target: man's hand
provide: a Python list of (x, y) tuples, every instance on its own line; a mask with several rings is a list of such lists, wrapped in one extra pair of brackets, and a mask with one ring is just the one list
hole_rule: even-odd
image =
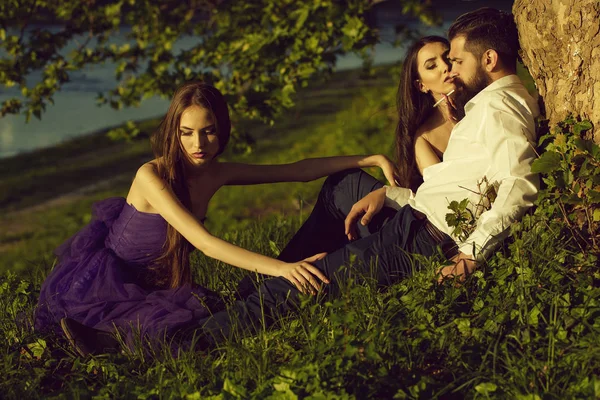
[(386, 191), (385, 187), (376, 190), (370, 193), (353, 205), (345, 220), (345, 233), (349, 240), (355, 240), (358, 236), (355, 225), (358, 219), (362, 216), (360, 223), (364, 226), (368, 225), (374, 215), (380, 212), (384, 204), (386, 196)]
[(458, 277), (461, 282), (464, 281), (465, 277), (473, 272), (476, 268), (476, 261), (471, 258), (473, 256), (469, 256), (461, 252), (450, 260), (454, 262), (454, 264), (439, 269), (437, 272), (439, 276), (438, 283), (441, 283), (444, 279)]

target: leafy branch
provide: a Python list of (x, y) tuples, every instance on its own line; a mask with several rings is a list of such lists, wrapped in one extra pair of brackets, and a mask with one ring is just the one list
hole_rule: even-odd
[(586, 120), (581, 121), (574, 117), (569, 116), (555, 127), (552, 132), (544, 135), (540, 138), (539, 145), (544, 151), (538, 159), (533, 162), (532, 171), (541, 174), (545, 186), (538, 196), (538, 212), (553, 218), (562, 220), (582, 253), (600, 254), (600, 147), (591, 140), (585, 139), (584, 133), (592, 128), (592, 124)]
[[(8, 0), (0, 3), (0, 83), (7, 87), (18, 87), (22, 95), (6, 99), (0, 106), (0, 115), (24, 114), (26, 118), (41, 118), (47, 104), (52, 102), (53, 95), (73, 79), (73, 73), (94, 65), (110, 62), (115, 64), (115, 87), (97, 95), (98, 102), (116, 109), (137, 105), (145, 99), (154, 96), (170, 97), (177, 86), (186, 80), (202, 79), (215, 85), (225, 94), (236, 115), (272, 123), (276, 114), (294, 105), (293, 94), (317, 76), (331, 73), (337, 56), (350, 52), (361, 53), (379, 41), (378, 31), (372, 23), (374, 0), (321, 0), (309, 2), (286, 0), (165, 0), (158, 2), (146, 0), (68, 0), (59, 2), (46, 0)], [(419, 16), (426, 23), (439, 23), (429, 1), (411, 0), (397, 0), (403, 14)], [(178, 40), (185, 37), (198, 38), (189, 48), (179, 48)], [(126, 43), (114, 43), (125, 36)]]
[(457, 237), (462, 241), (466, 240), (476, 228), (477, 220), (482, 213), (490, 209), (497, 196), (498, 182), (490, 183), (485, 175), (481, 180), (477, 182), (477, 191), (473, 191), (467, 188), (463, 188), (472, 192), (479, 196), (477, 203), (472, 203), (467, 197), (460, 202), (456, 201), (450, 202), (448, 208), (451, 212), (446, 214), (445, 218), (449, 227), (453, 228), (452, 234)]

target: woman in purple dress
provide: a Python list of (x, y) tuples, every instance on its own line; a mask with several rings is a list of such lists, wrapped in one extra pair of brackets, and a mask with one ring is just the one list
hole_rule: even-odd
[(111, 198), (94, 204), (94, 217), (90, 223), (57, 249), (58, 263), (43, 283), (35, 316), (35, 328), (43, 332), (63, 332), (81, 354), (105, 351), (114, 341), (111, 334), (119, 330), (128, 346), (133, 346), (137, 334), (144, 341), (159, 342), (209, 314), (219, 303), (217, 295), (193, 283), (189, 262), (189, 252), (195, 247), (207, 256), (237, 267), (272, 276), (283, 276), (302, 292), (315, 292), (327, 278), (309, 263), (323, 256), (318, 254), (303, 260), (285, 262), (245, 250), (209, 234), (203, 224), (209, 200), (221, 186), (291, 181), (309, 181), (349, 168), (379, 166), (389, 181), (393, 182), (394, 165), (383, 155), (316, 158), (283, 165), (251, 165), (218, 161), (218, 157), (224, 150), (230, 135), (230, 120), (227, 105), (219, 90), (201, 82), (190, 82), (181, 86), (174, 95), (169, 109), (152, 140), (155, 159), (141, 166), (137, 171), (126, 198)]

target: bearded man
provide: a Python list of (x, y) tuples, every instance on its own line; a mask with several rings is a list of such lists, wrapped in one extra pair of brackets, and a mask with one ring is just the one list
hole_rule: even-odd
[[(530, 95), (515, 73), (519, 46), (517, 29), (512, 15), (490, 8), (482, 8), (459, 17), (449, 29), (451, 74), (458, 88), (453, 99), (456, 111), (464, 116), (453, 128), (442, 162), (430, 166), (423, 171), (423, 183), (415, 194), (408, 188), (386, 187), (375, 190), (362, 188), (362, 171), (353, 171), (328, 178), (318, 199), (336, 203), (335, 197), (369, 193), (355, 204), (347, 216), (341, 215), (335, 207), (327, 205), (320, 210), (330, 210), (331, 217), (344, 220), (347, 237), (352, 240), (357, 224), (368, 225), (372, 234), (354, 241), (312, 263), (331, 280), (325, 287), (329, 296), (338, 296), (343, 283), (361, 276), (374, 275), (381, 287), (396, 282), (413, 273), (419, 266), (410, 254), (430, 256), (441, 250), (452, 264), (439, 270), (439, 276), (463, 278), (485, 260), (508, 234), (510, 225), (519, 219), (533, 204), (539, 188), (539, 177), (531, 172), (531, 165), (535, 157), (535, 118), (539, 113), (536, 100)], [(298, 305), (300, 292), (283, 277), (265, 280), (261, 286), (248, 296), (236, 302), (232, 309), (216, 313), (207, 319), (199, 322), (200, 330), (192, 329), (203, 337), (202, 342), (209, 346), (231, 335), (234, 324), (238, 333), (247, 334), (268, 326), (280, 316), (294, 310)], [(474, 218), (472, 225), (458, 230), (448, 224), (449, 204), (468, 199), (469, 209)], [(305, 237), (319, 234), (318, 224), (312, 223), (310, 229), (301, 229), (288, 246), (297, 248), (310, 241)], [(352, 268), (339, 268), (350, 263)], [(310, 248), (305, 253), (315, 254)]]

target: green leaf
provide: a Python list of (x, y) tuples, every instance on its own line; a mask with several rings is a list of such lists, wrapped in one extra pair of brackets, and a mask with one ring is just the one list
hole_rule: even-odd
[(273, 384), (273, 388), (277, 391), (267, 398), (270, 400), (297, 400), (298, 396), (290, 389), (289, 383), (285, 382), (278, 382)]
[(562, 133), (559, 134), (558, 134), (554, 137), (554, 141), (553, 143), (557, 148), (561, 149), (565, 149), (567, 144), (566, 137), (566, 135)]
[(29, 350), (30, 350), (33, 357), (37, 358), (41, 358), (41, 357), (46, 349), (46, 341), (42, 339), (38, 339), (37, 341), (26, 345)]
[(577, 135), (579, 135), (583, 132), (588, 130), (592, 128), (592, 126), (591, 122), (587, 120), (583, 120), (575, 124), (573, 128), (573, 132)]
[(401, 390), (403, 389), (398, 389), (398, 390), (394, 396), (393, 399), (407, 399), (408, 397), (408, 396), (405, 391)]
[(476, 386), (475, 385), (475, 390), (479, 393), (484, 395), (488, 395), (491, 393), (495, 392), (497, 388), (496, 384), (489, 382), (485, 382), (487, 383), (482, 383)]
[(318, 50), (319, 43), (319, 39), (316, 37), (311, 37), (306, 40), (305, 45), (308, 51), (309, 50), (310, 50), (314, 52)]
[(566, 185), (569, 186), (573, 183), (574, 177), (572, 172), (570, 169), (563, 172), (563, 178)]
[(309, 9), (310, 8), (306, 7), (296, 11), (294, 14), (296, 14), (298, 19), (297, 20), (295, 26), (296, 30), (298, 30), (303, 27), (309, 15)]
[(460, 333), (465, 336), (470, 336), (470, 327), (471, 323), (469, 319), (465, 318), (458, 318), (454, 320), (454, 321)]
[(588, 193), (589, 200), (593, 203), (600, 203), (600, 192), (599, 192), (595, 190), (590, 190)]
[(242, 398), (246, 397), (246, 390), (243, 386), (239, 385), (237, 385), (230, 380), (229, 378), (225, 378), (223, 386), (223, 391), (228, 393), (236, 398)]
[(532, 173), (548, 173), (554, 171), (560, 167), (561, 158), (560, 154), (552, 151), (548, 151), (543, 153), (540, 157), (533, 162), (532, 167)]
[(279, 254), (281, 251), (275, 242), (271, 240), (269, 240), (269, 246), (271, 250), (274, 254)]
[(581, 138), (575, 138), (574, 141), (576, 148), (582, 151), (591, 153), (592, 155), (592, 149), (594, 144), (592, 141), (583, 139)]
[(540, 315), (540, 310), (538, 306), (535, 306), (530, 312), (528, 316), (528, 323), (537, 327), (539, 320), (538, 316)]
[(364, 26), (363, 22), (357, 17), (348, 17), (345, 25), (343, 26), (342, 31), (347, 37), (354, 39), (358, 39), (361, 32), (361, 30)]
[(577, 122), (575, 118), (571, 115), (569, 115), (566, 119), (565, 117), (564, 124), (567, 125), (573, 125)]
[(456, 212), (458, 211), (458, 207), (459, 203), (457, 201), (453, 200), (453, 202), (452, 200), (448, 206), (448, 208), (452, 211)]
[(594, 222), (596, 222), (600, 221), (600, 209), (595, 209), (593, 213), (593, 218)]
[(451, 213), (447, 213), (449, 214), (446, 214), (445, 219), (447, 223), (450, 227), (456, 226), (458, 222), (458, 221), (455, 215)]

